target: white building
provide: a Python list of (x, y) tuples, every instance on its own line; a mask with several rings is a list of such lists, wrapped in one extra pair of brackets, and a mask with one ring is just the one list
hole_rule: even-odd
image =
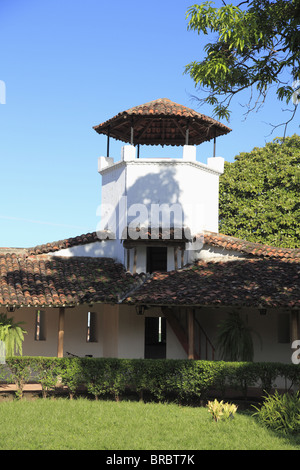
[[(98, 133), (107, 135), (107, 155), (99, 158), (98, 167), (102, 184), (101, 223), (94, 233), (25, 250), (0, 249), (0, 308), (14, 316), (15, 321), (24, 321), (27, 332), (23, 348), (23, 355), (60, 356), (70, 353), (81, 356), (136, 358), (219, 358), (214, 348), (218, 324), (232, 309), (237, 310), (256, 334), (254, 338), (255, 361), (290, 361), (292, 339), (298, 339), (299, 279), (300, 250), (276, 249), (218, 234), (218, 206), (219, 178), (224, 169), (224, 159), (215, 156), (215, 143), (218, 136), (227, 134), (231, 129), (214, 120), (166, 99), (159, 99), (123, 112), (95, 128)], [(182, 158), (155, 158), (155, 147), (152, 158), (140, 158), (140, 145), (176, 145), (182, 147)], [(197, 161), (196, 147), (206, 140), (212, 140), (213, 156), (204, 164)], [(123, 141), (119, 159), (109, 156), (110, 137)]]

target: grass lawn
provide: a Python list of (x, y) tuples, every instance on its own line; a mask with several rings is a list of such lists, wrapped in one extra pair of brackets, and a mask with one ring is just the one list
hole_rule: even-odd
[(37, 399), (33, 401), (0, 401), (0, 415), (1, 429), (0, 450), (151, 450), (278, 450), (285, 449), (300, 450), (300, 437), (292, 439), (279, 436), (260, 426), (252, 416), (238, 411), (233, 419), (217, 423), (213, 421), (206, 408), (181, 407), (175, 404), (140, 403), (127, 401), (116, 402), (104, 401), (94, 401), (83, 399), (69, 400), (64, 398), (55, 400), (47, 399)]

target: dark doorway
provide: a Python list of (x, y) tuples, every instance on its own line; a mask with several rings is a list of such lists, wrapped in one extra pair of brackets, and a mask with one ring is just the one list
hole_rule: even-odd
[(148, 273), (152, 273), (155, 271), (163, 271), (163, 272), (167, 271), (167, 247), (147, 247), (147, 266), (146, 268)]
[(166, 319), (163, 317), (145, 317), (145, 358), (154, 359), (166, 359)]

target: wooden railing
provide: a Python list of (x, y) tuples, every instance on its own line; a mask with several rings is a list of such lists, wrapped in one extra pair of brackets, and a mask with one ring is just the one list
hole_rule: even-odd
[[(207, 334), (201, 325), (198, 320), (194, 315), (194, 358), (196, 359), (215, 360), (215, 348)], [(189, 353), (188, 329), (187, 322), (187, 314), (182, 314), (182, 310), (179, 314), (175, 309), (164, 309), (163, 312), (169, 324), (172, 328), (177, 338), (188, 355)]]
[[(215, 348), (212, 343), (207, 334), (203, 328), (200, 324), (197, 318), (194, 319), (195, 323), (195, 346), (197, 346), (196, 351), (196, 352), (200, 359), (213, 360), (214, 360), (215, 356)], [(203, 353), (203, 340), (204, 338), (205, 352), (205, 356)]]

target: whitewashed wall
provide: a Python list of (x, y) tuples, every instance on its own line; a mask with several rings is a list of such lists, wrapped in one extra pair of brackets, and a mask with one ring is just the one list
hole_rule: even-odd
[[(146, 315), (137, 315), (135, 307), (123, 305), (108, 305), (100, 304), (93, 307), (82, 306), (65, 310), (64, 356), (67, 351), (79, 356), (84, 356), (88, 354), (98, 357), (144, 358), (144, 332), (145, 316), (161, 316), (160, 308), (153, 308), (146, 310)], [(291, 363), (292, 350), (291, 343), (280, 343), (278, 339), (279, 325), (278, 318), (280, 314), (290, 314), (286, 310), (282, 309), (267, 310), (266, 315), (261, 315), (257, 309), (244, 309), (239, 312), (253, 331), (254, 353), (254, 362), (262, 361)], [(23, 355), (56, 357), (57, 353), (58, 321), (58, 308), (46, 308), (46, 341), (35, 341), (35, 319), (36, 309), (26, 307), (17, 309), (8, 315), (14, 317), (15, 322), (24, 321), (24, 327), (27, 331), (23, 345)], [(203, 308), (196, 311), (197, 318), (214, 345), (216, 345), (217, 327), (231, 309), (219, 308), (211, 309)], [(186, 358), (186, 354), (167, 321), (167, 359)], [(89, 310), (97, 313), (97, 342), (91, 343), (86, 342), (87, 314)], [(215, 359), (220, 359), (217, 354)]]
[[(102, 176), (102, 199), (101, 204), (114, 210), (121, 233), (124, 226), (128, 225), (128, 220), (134, 220), (134, 215), (128, 215), (125, 221), (121, 217), (124, 212), (124, 207), (120, 205), (122, 198), (126, 198), (128, 214), (135, 204), (144, 204), (150, 217), (150, 204), (166, 204), (170, 205), (177, 204), (181, 207), (184, 219), (182, 225), (190, 227), (193, 233), (197, 233), (202, 230), (218, 231), (218, 193), (219, 177), (223, 170), (224, 161), (222, 158), (210, 159), (207, 165), (196, 161), (195, 147), (185, 146), (182, 159), (154, 158), (148, 158), (136, 159), (133, 146), (125, 146), (122, 150), (123, 159), (116, 163), (112, 163), (112, 158), (109, 159), (109, 165), (102, 164), (106, 157), (101, 157), (99, 172)], [(144, 220), (145, 226), (149, 222)]]

